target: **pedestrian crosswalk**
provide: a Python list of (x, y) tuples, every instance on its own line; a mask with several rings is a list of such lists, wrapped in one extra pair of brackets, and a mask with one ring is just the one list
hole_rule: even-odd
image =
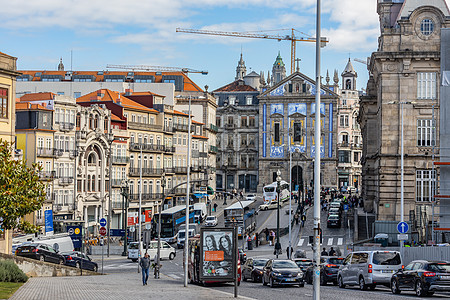
[[(324, 236), (322, 239), (322, 245), (325, 246), (343, 246), (345, 241), (345, 238), (343, 237), (334, 237), (336, 236), (330, 237)], [(311, 245), (309, 242), (309, 237), (307, 236), (304, 236), (300, 237), (297, 247), (310, 247)]]

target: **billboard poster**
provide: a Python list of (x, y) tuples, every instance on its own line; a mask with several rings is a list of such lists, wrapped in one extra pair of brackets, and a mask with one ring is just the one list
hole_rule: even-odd
[(81, 248), (82, 246), (82, 226), (67, 226), (67, 231), (69, 235), (72, 240), (75, 249), (76, 248)]
[(138, 223), (138, 219), (137, 221), (138, 216), (138, 212), (128, 212), (127, 224), (128, 226), (132, 226)]
[(45, 235), (53, 235), (54, 231), (53, 226), (53, 211), (50, 209), (44, 211), (45, 231)]
[(236, 269), (235, 268), (237, 260), (236, 229), (234, 228), (216, 228), (212, 229), (208, 228), (201, 228), (201, 262), (200, 279), (207, 281), (209, 280), (214, 281), (229, 280), (235, 278)]

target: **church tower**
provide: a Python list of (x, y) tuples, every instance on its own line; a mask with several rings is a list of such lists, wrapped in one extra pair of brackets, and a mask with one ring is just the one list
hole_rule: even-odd
[(236, 75), (235, 80), (243, 80), (243, 79), (246, 74), (246, 69), (245, 62), (244, 62), (242, 53), (241, 53), (239, 62), (238, 63), (236, 70)]
[(60, 61), (58, 65), (58, 71), (64, 71), (64, 66), (62, 61), (62, 57), (61, 56)]
[(357, 74), (352, 65), (350, 58), (349, 59), (345, 69), (341, 75), (342, 77), (342, 90), (356, 90), (356, 82)]
[(275, 85), (286, 77), (286, 70), (285, 65), (281, 57), (280, 52), (279, 52), (277, 57), (273, 65), (272, 72), (272, 85)]

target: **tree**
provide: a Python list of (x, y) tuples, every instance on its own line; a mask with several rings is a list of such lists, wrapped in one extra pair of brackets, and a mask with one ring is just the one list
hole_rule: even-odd
[(14, 229), (18, 229), (28, 233), (36, 232), (39, 229), (34, 225), (24, 220), (24, 216), (42, 208), (46, 196), (45, 189), (45, 184), (39, 180), (38, 175), (42, 167), (35, 163), (28, 167), (25, 160), (14, 160), (11, 154), (14, 150), (11, 143), (0, 139), (0, 220), (1, 228), (7, 230)]

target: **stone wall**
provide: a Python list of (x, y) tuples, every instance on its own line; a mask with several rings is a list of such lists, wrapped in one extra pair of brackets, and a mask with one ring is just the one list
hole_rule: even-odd
[(53, 277), (70, 276), (93, 275), (99, 275), (99, 273), (94, 272), (86, 270), (82, 270), (68, 266), (55, 264), (31, 259), (12, 255), (4, 254), (0, 253), (0, 259), (8, 259), (13, 260), (20, 269), (29, 277)]

